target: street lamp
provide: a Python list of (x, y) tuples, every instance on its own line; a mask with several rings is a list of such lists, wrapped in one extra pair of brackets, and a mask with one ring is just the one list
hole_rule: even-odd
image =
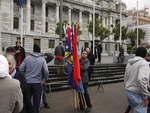
[(0, 4), (0, 55), (2, 52), (2, 39), (1, 35), (2, 37), (1, 32), (2, 27), (1, 24), (1, 11), (2, 13), (1, 8), (1, 1)]
[(95, 42), (94, 44), (95, 40), (95, 0), (93, 2), (93, 55), (94, 53), (94, 48)]

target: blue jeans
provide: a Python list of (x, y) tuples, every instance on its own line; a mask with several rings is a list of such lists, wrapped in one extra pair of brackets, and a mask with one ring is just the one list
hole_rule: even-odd
[(133, 111), (133, 113), (147, 113), (147, 107), (145, 107), (143, 106), (143, 102), (142, 95), (134, 92), (128, 91), (126, 91), (126, 93), (129, 104), (131, 107)]

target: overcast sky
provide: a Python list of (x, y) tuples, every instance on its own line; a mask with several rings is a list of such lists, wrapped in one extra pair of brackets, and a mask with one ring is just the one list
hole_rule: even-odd
[(131, 9), (135, 7), (137, 7), (137, 1), (138, 1), (138, 7), (139, 9), (143, 9), (144, 7), (144, 6), (148, 5), (149, 9), (150, 7), (150, 0), (126, 0), (122, 0), (123, 2), (127, 4), (127, 9)]

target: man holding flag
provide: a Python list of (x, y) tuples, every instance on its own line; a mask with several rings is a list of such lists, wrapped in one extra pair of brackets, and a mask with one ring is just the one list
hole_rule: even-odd
[[(89, 95), (87, 89), (89, 80), (88, 73), (88, 69), (90, 65), (90, 62), (87, 58), (87, 52), (86, 51), (82, 51), (80, 61), (81, 73), (81, 77), (83, 84), (84, 92), (84, 96), (87, 108), (86, 107), (85, 112), (89, 112), (90, 111), (92, 107)], [(84, 106), (81, 105), (83, 105), (82, 102), (81, 97), (82, 99), (81, 94), (79, 94), (80, 102), (80, 109), (84, 109)]]
[[(66, 41), (65, 56), (67, 62), (68, 70), (68, 84), (72, 86), (72, 88), (79, 92), (79, 100), (80, 98), (79, 103), (80, 107), (79, 109), (81, 110), (85, 108), (85, 104), (84, 99), (85, 98), (86, 103), (87, 107), (86, 112), (89, 112), (92, 106), (90, 102), (90, 100), (89, 96), (87, 92), (88, 78), (88, 71), (86, 70), (87, 76), (85, 74), (86, 78), (86, 82), (85, 80), (83, 84), (82, 83), (81, 77), (82, 78), (80, 74), (81, 73), (83, 74), (81, 70), (82, 70), (83, 67), (83, 69), (88, 69), (88, 68), (90, 64), (89, 60), (86, 58), (85, 58), (87, 62), (86, 68), (85, 68), (83, 64), (80, 70), (80, 64), (78, 56), (77, 47), (77, 34), (78, 28), (77, 30), (77, 25), (75, 24), (76, 25), (64, 27), (64, 32), (66, 37)], [(86, 52), (86, 56), (87, 58), (87, 54)], [(84, 92), (84, 96), (83, 98), (83, 94)]]

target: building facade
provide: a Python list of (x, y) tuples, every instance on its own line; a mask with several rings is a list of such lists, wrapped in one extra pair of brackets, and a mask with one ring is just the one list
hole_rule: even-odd
[[(55, 47), (58, 45), (59, 39), (59, 35), (55, 34), (56, 23), (58, 23), (60, 19), (60, 0), (24, 0), (23, 13), (23, 40), (22, 44), (26, 51), (27, 52), (31, 52), (34, 43), (38, 44), (44, 52), (53, 52)], [(87, 0), (63, 0), (63, 9), (62, 18), (63, 20), (67, 20), (70, 24), (73, 22), (78, 23), (81, 27), (82, 34), (79, 37), (79, 47), (88, 46), (90, 47), (90, 41), (92, 40), (92, 36), (93, 35), (88, 32), (88, 27), (87, 27), (92, 20), (93, 12), (93, 1)], [(4, 51), (8, 46), (14, 46), (16, 40), (20, 40), (20, 18), (21, 18), (19, 5), (18, 4), (18, 0), (1, 0), (0, 2), (1, 16), (1, 39), (2, 41), (1, 44)], [(127, 25), (126, 18), (126, 5), (119, 0), (97, 0), (95, 10), (95, 14), (96, 18), (102, 18), (103, 22), (103, 25), (111, 30), (112, 30), (111, 25), (116, 23), (117, 22), (115, 21), (119, 19), (120, 11), (120, 3), (122, 6), (122, 25)], [(119, 42), (114, 42), (113, 38), (112, 34), (102, 42), (103, 50), (103, 54), (109, 55), (113, 55), (118, 49)], [(124, 44), (124, 45), (126, 49), (126, 44)]]
[(148, 6), (146, 8), (146, 6), (142, 9), (137, 11), (137, 9), (133, 8), (132, 10), (128, 10), (127, 13), (128, 14), (127, 21), (128, 30), (130, 31), (131, 30), (135, 30), (133, 29), (137, 28), (137, 19), (138, 21), (138, 27), (144, 30), (146, 34), (145, 33), (145, 38), (141, 41), (140, 45), (142, 46), (146, 46), (150, 44), (150, 10)]

